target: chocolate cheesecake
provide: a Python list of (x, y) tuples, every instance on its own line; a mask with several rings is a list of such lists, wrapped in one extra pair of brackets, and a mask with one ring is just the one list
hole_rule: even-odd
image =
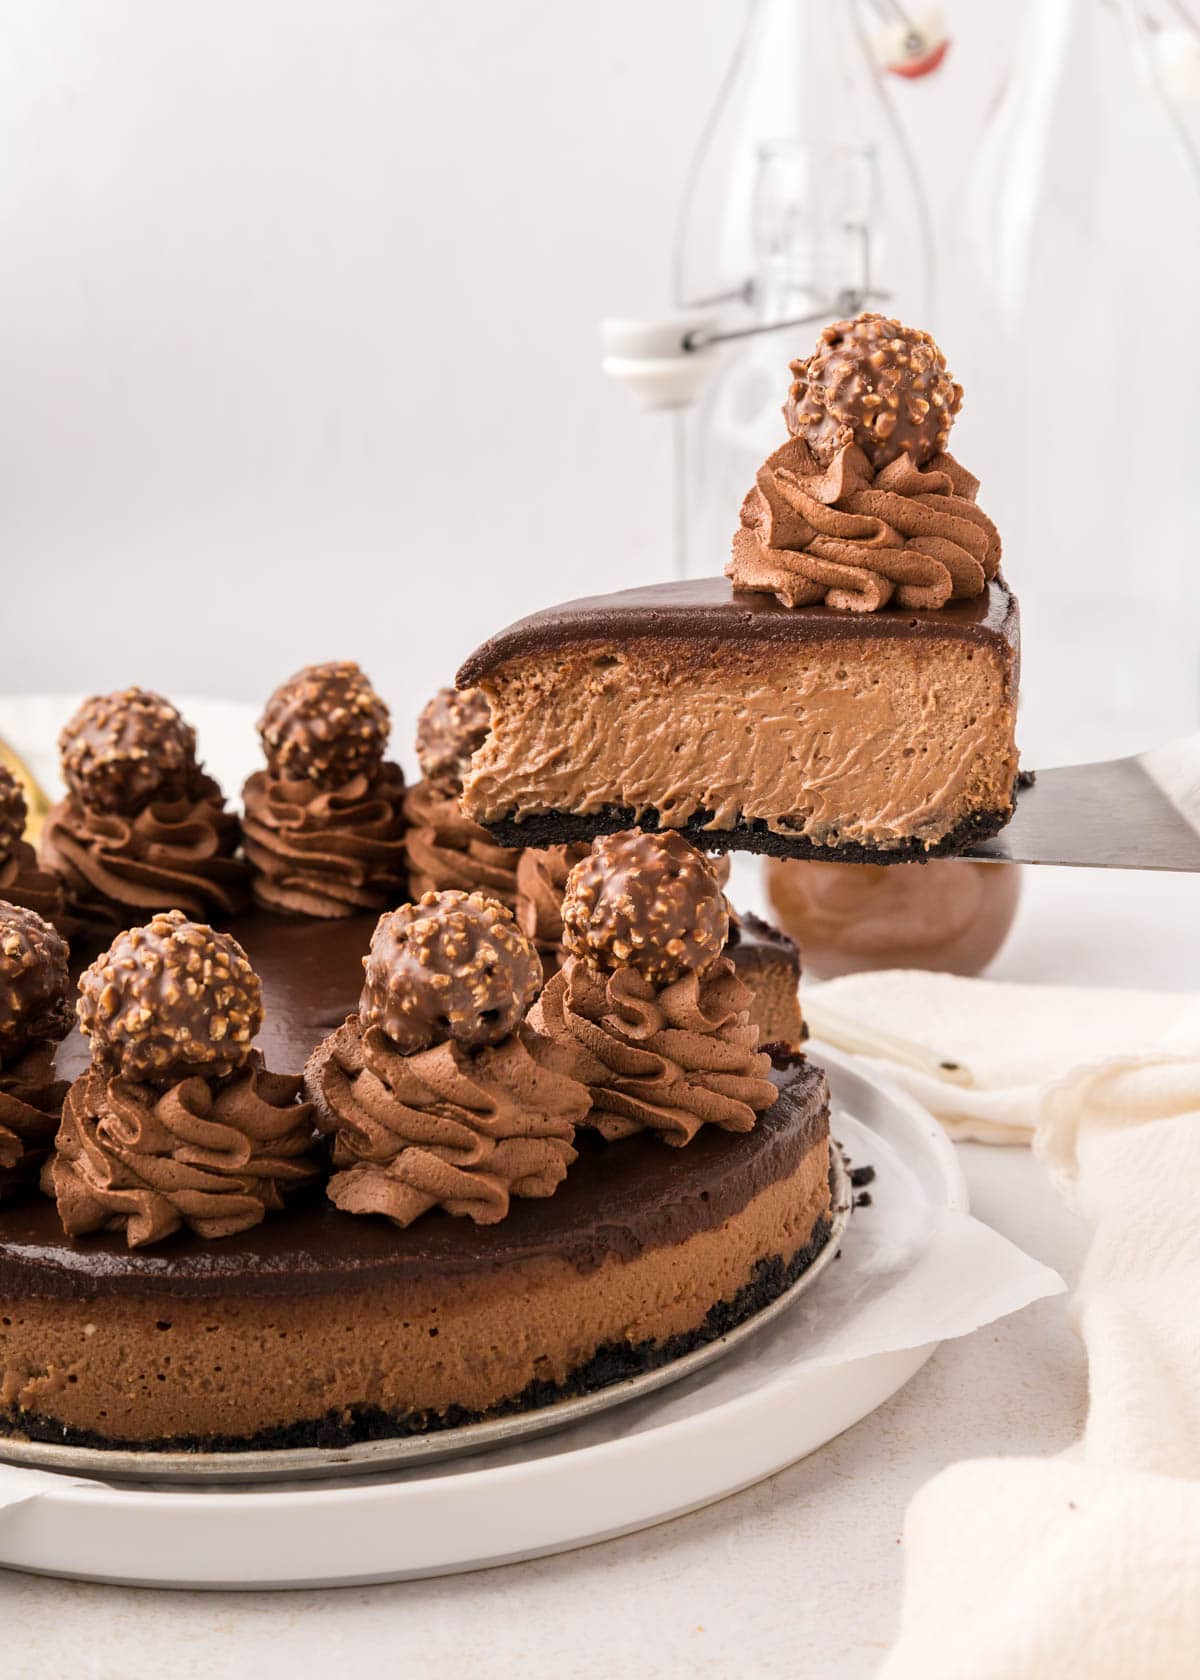
[(23, 1437), (104, 1446), (231, 1448), (339, 1445), (441, 1427), (595, 1388), (662, 1362), (721, 1333), (777, 1295), (821, 1251), (829, 1223), (827, 1090), (822, 1072), (805, 1064), (775, 1075), (780, 1096), (751, 1132), (737, 1136), (707, 1126), (685, 1151), (669, 1150), (645, 1133), (613, 1146), (585, 1138), (563, 1185), (547, 1200), (519, 1200), (496, 1226), (431, 1213), (403, 1232), (381, 1219), (354, 1217), (315, 1196), (249, 1231), (214, 1242), (182, 1234), (160, 1249), (130, 1250), (117, 1235), (65, 1238), (52, 1202), (36, 1197), (0, 1213), (0, 1342), (4, 1374), (0, 1428)]
[(462, 809), (507, 845), (557, 845), (632, 826), (679, 829), (709, 851), (747, 849), (783, 856), (888, 863), (950, 855), (997, 831), (1011, 815), (1018, 766), (1014, 736), (1019, 662), (1018, 605), (999, 572), (1000, 536), (976, 502), (977, 482), (945, 449), (962, 394), (929, 336), (870, 313), (826, 329), (816, 354), (791, 366), (795, 378), (785, 410), (790, 437), (764, 462), (744, 503), (725, 577), (664, 584), (578, 600), (528, 617), (486, 642), (462, 665), (457, 682), (482, 689), (491, 706), (491, 728), (464, 777)]
[(483, 687), (492, 705), (492, 732), (471, 763), (462, 801), (469, 814), (506, 845), (548, 846), (632, 826), (678, 828), (706, 850), (744, 849), (785, 856), (888, 862), (948, 855), (999, 830), (1011, 815), (1017, 760), (1014, 742), (1019, 646), (1017, 601), (998, 578), (977, 597), (936, 610), (851, 615), (823, 605), (789, 609), (768, 595), (737, 591), (723, 578), (646, 586), (542, 611), (500, 633), (467, 660), (458, 681)]
[[(118, 939), (83, 977), (82, 1025), (59, 1047), (56, 1077), (73, 1081), (42, 1186), (0, 1208), (0, 1432), (91, 1446), (224, 1450), (352, 1444), (542, 1405), (660, 1364), (722, 1333), (778, 1295), (821, 1251), (830, 1227), (828, 1084), (803, 1057), (762, 1054), (736, 967), (723, 953), (724, 895), (706, 863), (681, 842), (686, 893), (670, 900), (670, 881), (638, 850), (645, 915), (672, 901), (672, 924), (612, 925), (607, 945), (589, 936), (600, 984), (630, 1016), (612, 1024), (598, 1065), (586, 1021), (570, 1014), (584, 975), (556, 1014), (560, 1037), (521, 1017), (542, 972), (536, 951), (499, 903), (472, 898), (473, 927), (419, 942), (407, 970), (394, 954), (393, 928), (418, 930), (468, 896), (451, 892), (384, 917), (307, 918), (254, 910), (216, 934), (173, 913)], [(626, 974), (625, 940), (641, 952), (671, 951)], [(323, 1160), (312, 1122), (327, 1133), (333, 1161)], [(188, 986), (194, 947), (199, 990)]]

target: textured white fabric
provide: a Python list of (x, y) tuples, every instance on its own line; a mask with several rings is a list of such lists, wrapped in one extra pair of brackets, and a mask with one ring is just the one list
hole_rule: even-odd
[(953, 1136), (995, 1143), (1028, 1143), (1046, 1092), (1071, 1069), (1108, 1061), (1115, 1055), (1200, 1054), (1200, 995), (1032, 986), (964, 979), (943, 974), (895, 970), (851, 976), (804, 989), (805, 1014), (815, 1038), (871, 1059), (934, 1113)]
[[(1004, 1063), (993, 1048), (971, 1066), (986, 1071), (982, 1095), (1006, 1098), (1005, 1125), (1034, 1123), (1035, 1149), (1066, 1199), (1093, 1227), (1088, 1255), (1072, 1305), (1089, 1357), (1090, 1403), (1084, 1439), (1060, 1460), (989, 1460), (957, 1464), (928, 1483), (911, 1504), (905, 1526), (906, 1583), (899, 1636), (879, 1675), (885, 1680), (1193, 1680), (1200, 1672), (1200, 1016), (1195, 999), (1073, 992), (959, 981), (929, 988), (930, 977), (881, 976), (895, 994), (936, 991), (936, 1044), (955, 1043), (970, 1058), (990, 1019), (994, 1030), (1024, 1039), (1009, 1087), (998, 1084)], [(1057, 1081), (1039, 1089), (1054, 1045), (1098, 1048), (1097, 1022), (1107, 1037), (1108, 1061), (1071, 1070), (1064, 1051)], [(1157, 1018), (1159, 1040), (1175, 1052), (1143, 1053)]]

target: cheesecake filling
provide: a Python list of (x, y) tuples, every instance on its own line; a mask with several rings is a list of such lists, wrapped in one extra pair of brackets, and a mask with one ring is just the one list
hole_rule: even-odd
[(474, 757), (464, 786), (463, 809), (479, 824), (509, 821), (550, 812), (593, 816), (615, 807), (635, 822), (726, 831), (757, 825), (828, 847), (855, 841), (883, 849), (916, 839), (930, 848), (973, 813), (1010, 811), (1017, 768), (1013, 668), (1000, 652), (972, 642), (943, 639), (928, 647), (915, 638), (830, 638), (781, 648), (663, 638), (573, 642), (548, 654), (513, 658), (485, 679), (492, 706), (492, 732)]
[[(768, 1184), (717, 1228), (699, 1228), (679, 1243), (645, 1248), (627, 1259), (610, 1252), (598, 1268), (583, 1273), (553, 1252), (479, 1270), (472, 1278), (383, 1279), (339, 1294), (261, 1299), (231, 1290), (209, 1299), (118, 1296), (87, 1302), (49, 1298), (5, 1299), (0, 1339), (0, 1405), (19, 1429), (24, 1413), (118, 1443), (149, 1445), (180, 1438), (232, 1446), (268, 1429), (300, 1429), (282, 1445), (327, 1441), (331, 1422), (354, 1439), (353, 1418), (359, 1411), (414, 1423), (461, 1412), (483, 1414), (538, 1387), (564, 1384), (602, 1348), (661, 1345), (698, 1329), (713, 1306), (734, 1300), (763, 1263), (788, 1262), (819, 1236), (830, 1211), (828, 1137), (823, 1129), (789, 1173)], [(304, 1422), (322, 1425), (306, 1438)]]

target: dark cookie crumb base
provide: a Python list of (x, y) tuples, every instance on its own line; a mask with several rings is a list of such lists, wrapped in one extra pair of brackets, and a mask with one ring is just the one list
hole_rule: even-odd
[(621, 1343), (605, 1345), (560, 1385), (536, 1379), (518, 1396), (483, 1414), (455, 1406), (444, 1414), (410, 1413), (397, 1416), (374, 1407), (355, 1408), (245, 1437), (174, 1437), (135, 1442), (119, 1441), (12, 1408), (0, 1415), (0, 1433), (24, 1439), (81, 1447), (149, 1452), (217, 1452), (262, 1451), (304, 1448), (337, 1449), (365, 1442), (400, 1438), (465, 1426), (536, 1409), (595, 1391), (662, 1366), (722, 1336), (778, 1297), (805, 1271), (830, 1240), (830, 1220), (820, 1220), (809, 1241), (786, 1263), (778, 1255), (758, 1261), (750, 1280), (731, 1300), (714, 1305), (699, 1328), (661, 1341), (647, 1340), (635, 1345)]
[[(886, 849), (854, 841), (820, 845), (804, 836), (775, 832), (762, 819), (721, 830), (707, 828), (712, 813), (700, 811), (677, 829), (703, 852), (751, 851), (780, 858), (885, 865), (930, 861), (942, 857), (954, 856), (996, 835), (1012, 818), (1013, 808), (972, 814), (929, 848), (915, 836)], [(600, 812), (588, 815), (555, 812), (531, 814), (520, 821), (507, 819), (483, 825), (502, 847), (543, 847), (584, 840), (634, 827), (652, 831), (659, 828), (659, 815), (653, 808), (640, 815), (631, 807), (605, 806)]]

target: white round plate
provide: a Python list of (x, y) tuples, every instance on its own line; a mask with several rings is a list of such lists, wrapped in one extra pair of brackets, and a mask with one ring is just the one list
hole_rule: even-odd
[[(392, 1473), (282, 1488), (160, 1488), (57, 1479), (51, 1491), (0, 1512), (0, 1566), (125, 1584), (244, 1589), (366, 1583), (464, 1571), (565, 1550), (659, 1523), (738, 1491), (818, 1448), (884, 1402), (920, 1368), (934, 1347), (906, 1348), (840, 1364), (810, 1365), (803, 1358), (833, 1308), (843, 1316), (871, 1298), (882, 1265), (868, 1206), (849, 1222), (839, 1260), (804, 1297), (720, 1362), (661, 1392), (631, 1402), (549, 1437), (479, 1456)], [(849, 1060), (821, 1048), (816, 1057), (829, 1071), (834, 1098), (834, 1131), (855, 1165), (873, 1164), (872, 1203), (912, 1249), (941, 1210), (967, 1211), (966, 1189), (951, 1146), (935, 1122), (914, 1101)]]

